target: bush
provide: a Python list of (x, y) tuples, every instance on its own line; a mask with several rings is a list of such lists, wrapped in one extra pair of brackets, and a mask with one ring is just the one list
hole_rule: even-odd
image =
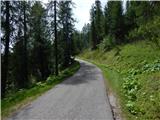
[(98, 48), (102, 51), (105, 51), (103, 52), (110, 50), (112, 48), (113, 48), (115, 41), (115, 39), (114, 38), (110, 36), (105, 36), (107, 37), (104, 37), (103, 41), (99, 44)]
[(160, 47), (160, 28), (159, 30), (160, 26), (160, 17), (158, 16), (156, 17), (152, 20), (150, 21), (146, 24), (142, 25), (138, 28), (137, 28), (130, 32), (129, 36), (128, 37), (129, 39), (136, 40), (146, 40), (146, 39), (153, 42), (159, 49)]
[(50, 85), (54, 82), (54, 76), (49, 76), (46, 81), (47, 84)]

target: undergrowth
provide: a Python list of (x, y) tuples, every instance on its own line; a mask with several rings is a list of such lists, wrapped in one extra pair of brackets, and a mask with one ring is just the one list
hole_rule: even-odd
[[(160, 118), (160, 83), (160, 50), (155, 48), (153, 43), (146, 41), (140, 41), (135, 43), (119, 46), (117, 46), (119, 49), (113, 49), (107, 52), (102, 51), (98, 49), (94, 51), (87, 50), (83, 52), (84, 53), (79, 55), (80, 58), (85, 59), (92, 62), (102, 69), (104, 75), (112, 89), (114, 90), (117, 95), (121, 105), (122, 111), (124, 114), (126, 119), (131, 120), (159, 120)], [(118, 50), (119, 54), (117, 56), (117, 50)]]

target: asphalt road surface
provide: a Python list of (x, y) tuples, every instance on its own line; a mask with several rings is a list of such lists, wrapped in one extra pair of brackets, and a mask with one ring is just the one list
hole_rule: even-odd
[(8, 119), (9, 120), (113, 120), (113, 116), (111, 110), (111, 109), (106, 93), (103, 76), (99, 68), (92, 64), (81, 60), (79, 60), (80, 62), (81, 68), (71, 77), (67, 79), (53, 88), (24, 108), (20, 110)]

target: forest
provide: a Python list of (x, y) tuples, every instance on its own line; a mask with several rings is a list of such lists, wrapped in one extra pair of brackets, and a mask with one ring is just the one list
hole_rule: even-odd
[[(75, 51), (72, 43), (73, 39), (74, 25), (74, 19), (72, 15), (72, 1), (63, 2), (59, 2), (58, 7), (54, 7), (54, 1), (52, 1), (46, 5), (45, 9), (40, 1), (31, 2), (22, 1), (16, 2), (18, 1), (6, 1), (2, 3), (1, 9), (2, 37), (2, 45), (3, 51), (1, 55), (2, 59), (2, 97), (5, 96), (6, 91), (13, 89), (17, 89), (26, 88), (30, 87), (34, 82), (45, 81), (50, 74), (58, 75), (57, 67), (61, 70), (70, 66), (73, 61), (71, 56), (73, 56)], [(55, 13), (57, 13), (57, 22), (54, 18)], [(58, 38), (54, 35), (60, 36)], [(57, 40), (55, 42), (55, 36)], [(55, 32), (55, 28), (57, 29)]]
[[(71, 75), (75, 70), (79, 68), (79, 64), (73, 60), (76, 53), (75, 47), (76, 43), (74, 43), (73, 39), (73, 35), (75, 30), (74, 23), (75, 21), (73, 17), (72, 9), (73, 3), (69, 1), (64, 2), (62, 1), (58, 3), (56, 1), (52, 1), (48, 3), (44, 6), (41, 1), (1, 1), (1, 50), (2, 80), (1, 84), (2, 106), (2, 117), (4, 109), (4, 115), (9, 113), (8, 109), (16, 103), (26, 99), (31, 96), (35, 96), (47, 90), (57, 83), (61, 81), (66, 77)], [(70, 68), (69, 70), (66, 68)]]
[(15, 111), (14, 105), (31, 97), (39, 95), (53, 86), (61, 82), (66, 78), (74, 74), (80, 67), (79, 63), (75, 59), (75, 57), (91, 62), (96, 65), (102, 70), (103, 74), (108, 81), (109, 87), (116, 95), (120, 104), (123, 117), (129, 120), (156, 120), (160, 119), (160, 93), (160, 12), (160, 2), (156, 1), (126, 1), (125, 9), (123, 6), (123, 1), (107, 1), (103, 9), (101, 1), (95, 0), (90, 9), (90, 22), (84, 25), (81, 31), (77, 30), (75, 26), (76, 20), (73, 13), (73, 9), (75, 5), (74, 1), (58, 1), (54, 0), (45, 4), (40, 1), (1, 1), (1, 97), (2, 117), (8, 116), (10, 112)]

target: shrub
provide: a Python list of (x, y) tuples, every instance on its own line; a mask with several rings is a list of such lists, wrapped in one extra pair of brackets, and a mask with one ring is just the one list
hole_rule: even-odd
[(132, 31), (130, 33), (128, 37), (129, 39), (136, 40), (146, 40), (146, 39), (153, 42), (159, 49), (160, 47), (160, 28), (159, 30), (160, 26), (160, 17), (158, 16), (156, 17), (151, 21), (150, 21), (146, 24), (142, 25), (138, 28), (136, 28)]
[(110, 50), (112, 48), (113, 48), (115, 42), (114, 38), (110, 36), (106, 36), (106, 38), (105, 36), (103, 40), (99, 45), (98, 47), (101, 51), (105, 51), (103, 52)]

